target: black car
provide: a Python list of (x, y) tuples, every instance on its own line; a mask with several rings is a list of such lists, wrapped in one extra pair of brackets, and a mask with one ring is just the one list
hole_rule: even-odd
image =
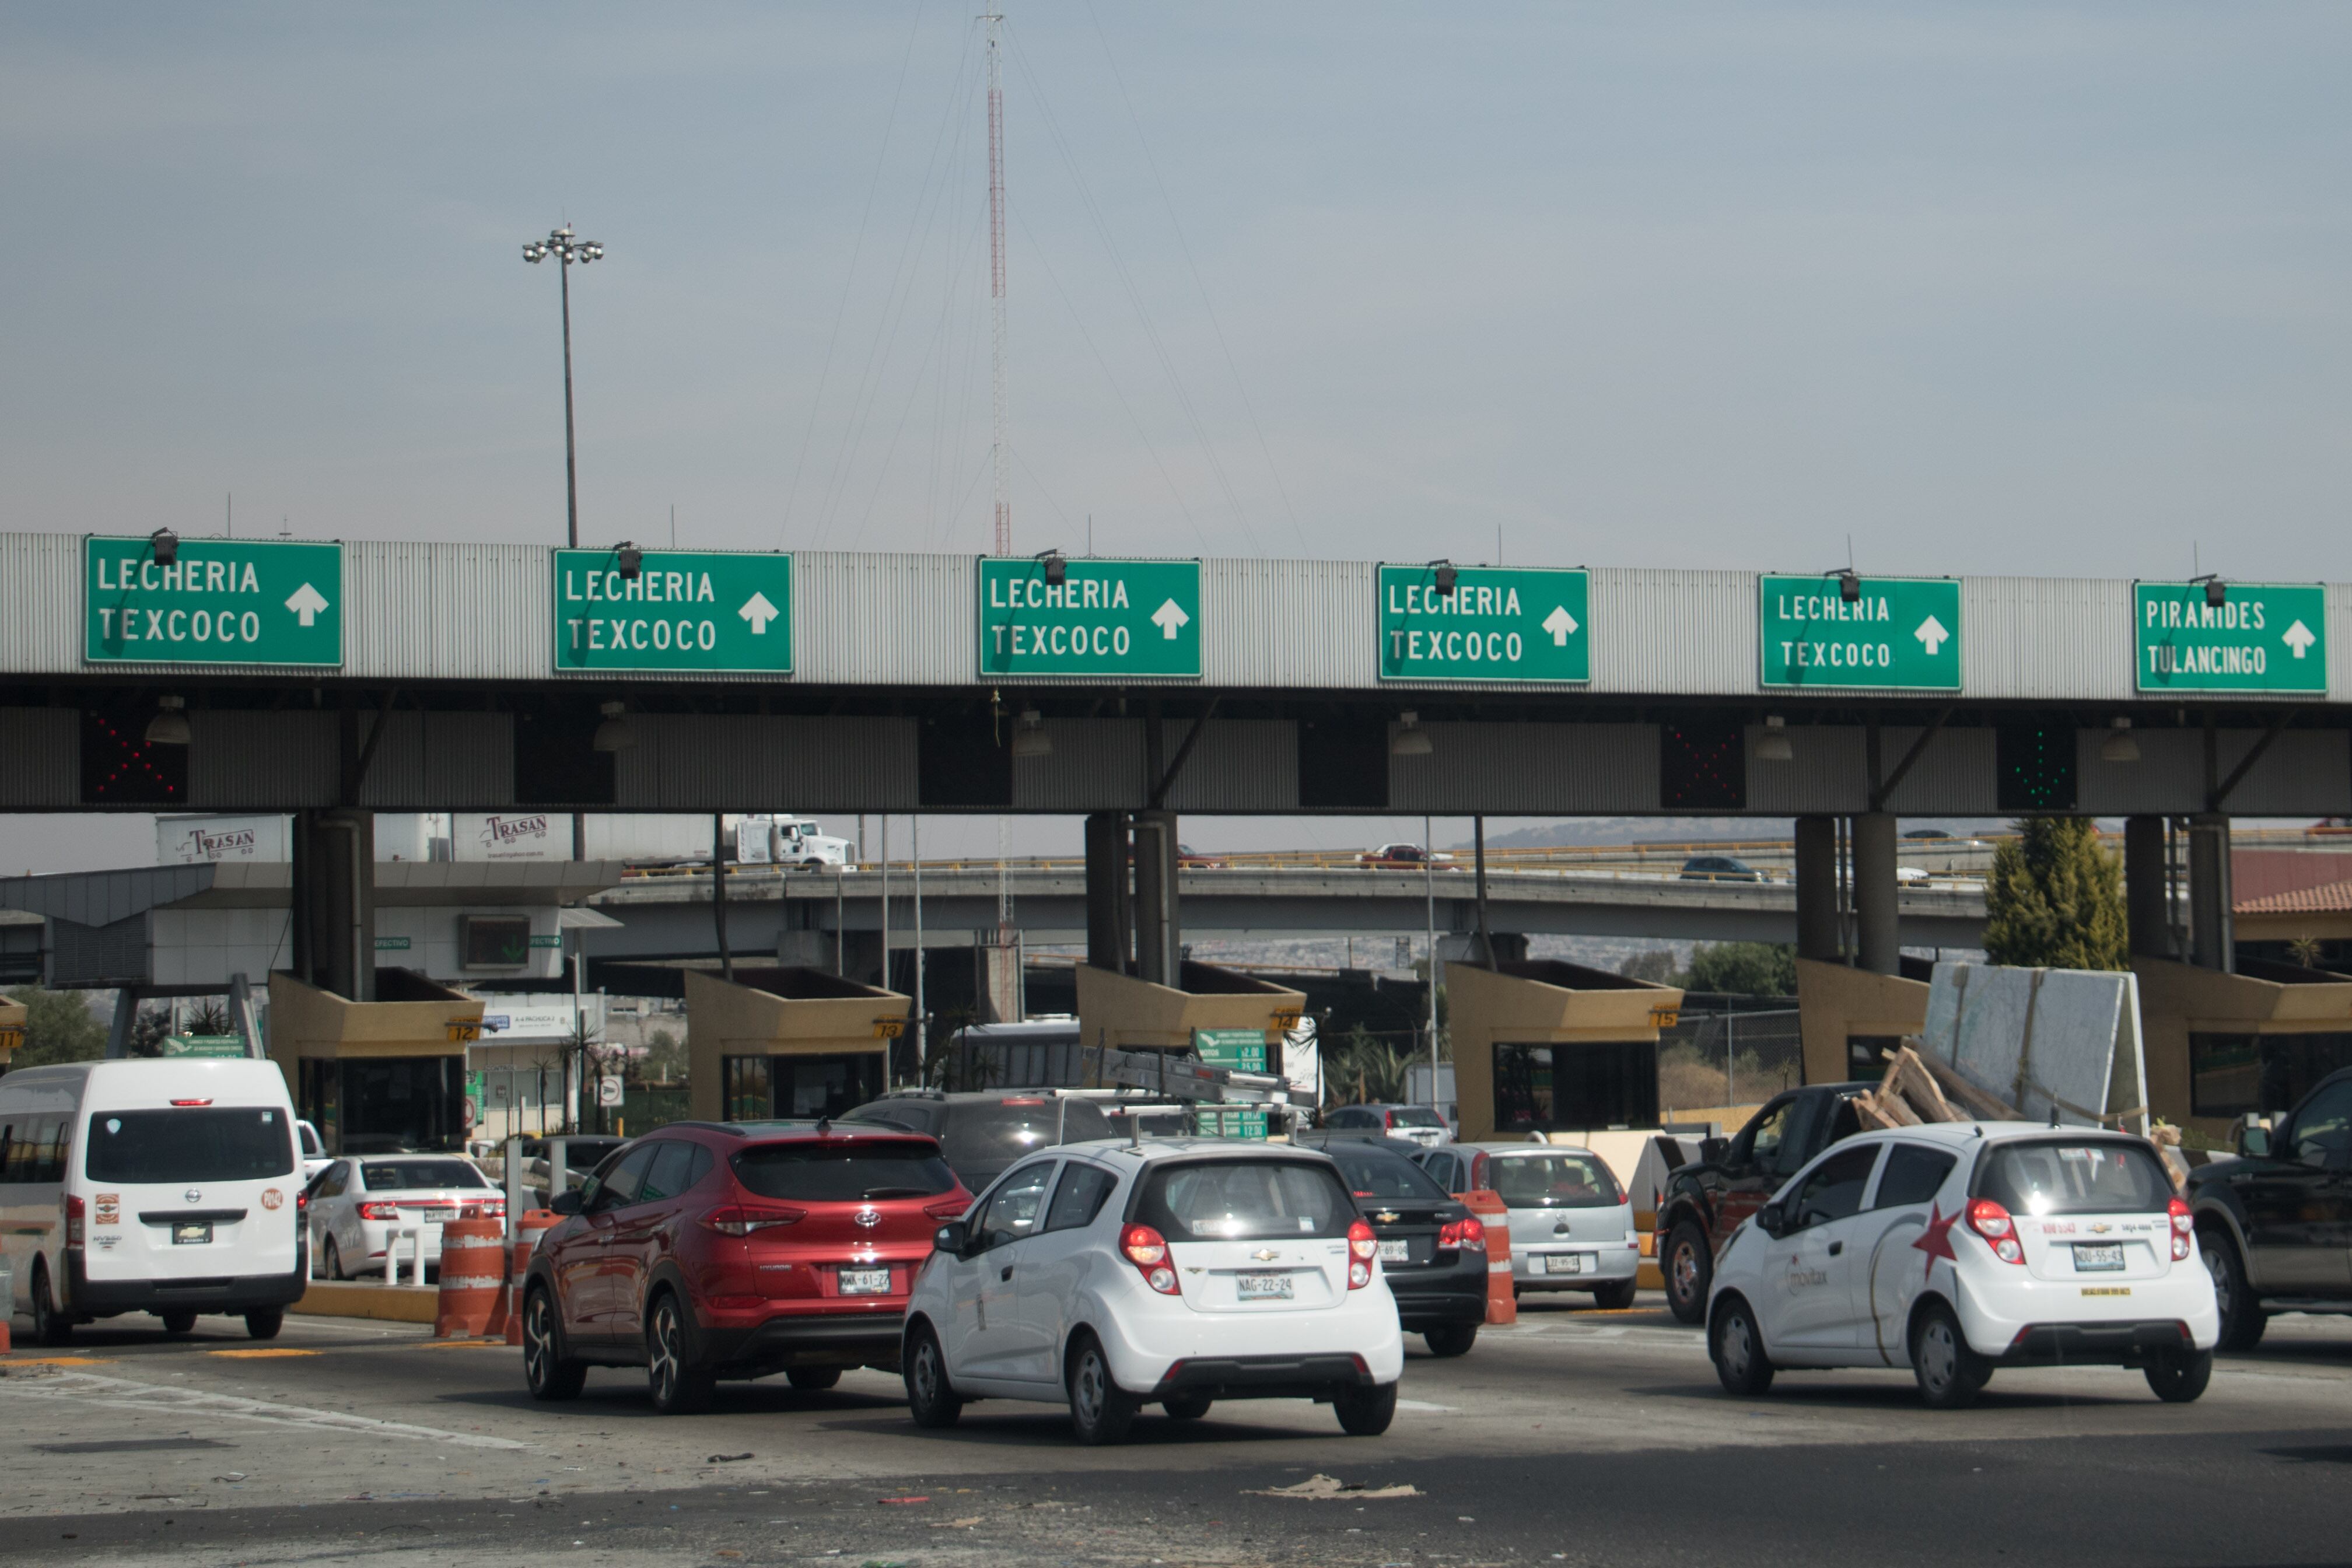
[(1734, 858), (1726, 856), (1696, 856), (1685, 859), (1680, 873), (1681, 879), (1721, 882), (1764, 882), (1767, 879), (1761, 871)]
[(1459, 1356), (1471, 1349), (1486, 1314), (1488, 1262), (1482, 1223), (1408, 1157), (1418, 1146), (1338, 1134), (1304, 1134), (1293, 1142), (1319, 1148), (1338, 1163), (1360, 1210), (1380, 1238), (1382, 1270), (1398, 1307), (1402, 1329), (1423, 1334), (1433, 1355)]
[(2220, 1349), (2247, 1351), (2262, 1339), (2269, 1316), (2276, 1311), (2352, 1312), (2352, 1068), (2326, 1077), (2269, 1131), (2247, 1124), (2237, 1131), (2238, 1159), (2221, 1159), (2191, 1171), (2188, 1191), (2200, 1250), (2214, 1281), (2221, 1319)]
[(971, 1192), (979, 1194), (1011, 1164), (1038, 1148), (1116, 1135), (1103, 1110), (1092, 1100), (1046, 1089), (947, 1093), (934, 1090), (908, 1090), (889, 1094), (850, 1110), (843, 1119), (876, 1123), (929, 1134), (939, 1140), (947, 1163)]

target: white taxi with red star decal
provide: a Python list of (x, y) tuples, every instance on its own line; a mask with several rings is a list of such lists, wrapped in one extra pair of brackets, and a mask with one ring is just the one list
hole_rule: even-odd
[(1818, 1156), (1732, 1235), (1717, 1264), (1707, 1309), (1708, 1344), (1722, 1384), (1734, 1394), (1763, 1394), (1780, 1369), (1910, 1366), (1929, 1405), (1954, 1409), (1971, 1404), (1997, 1367), (2101, 1363), (2143, 1368), (2152, 1391), (2169, 1403), (2197, 1399), (2208, 1383), (2220, 1325), (2211, 1279), (2197, 1256), (2189, 1210), (2146, 1140), (2123, 1133), (2016, 1122), (1937, 1123), (1851, 1137)]

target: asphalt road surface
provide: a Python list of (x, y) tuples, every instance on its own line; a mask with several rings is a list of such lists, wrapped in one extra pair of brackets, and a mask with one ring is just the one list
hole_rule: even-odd
[(724, 1385), (710, 1415), (668, 1420), (651, 1414), (637, 1374), (599, 1371), (576, 1404), (537, 1405), (523, 1392), (518, 1351), (433, 1342), (403, 1326), (295, 1318), (274, 1344), (254, 1345), (226, 1318), (169, 1342), (143, 1317), (79, 1330), (69, 1351), (20, 1350), (0, 1366), (0, 1558), (31, 1563), (470, 1565), (823, 1563), (949, 1568), (1058, 1564), (1993, 1563), (2263, 1564), (2352, 1563), (2352, 1320), (2282, 1318), (2258, 1352), (2224, 1360), (2201, 1403), (2161, 1405), (2136, 1373), (2100, 1369), (2000, 1373), (1971, 1412), (1927, 1412), (1904, 1373), (1785, 1373), (1764, 1400), (1732, 1401), (1718, 1389), (1699, 1339), (1647, 1299), (1627, 1313), (1541, 1303), (1456, 1361), (1409, 1357), (1400, 1415), (1383, 1438), (1346, 1438), (1327, 1409), (1293, 1402), (1230, 1403), (1189, 1424), (1148, 1412), (1122, 1448), (1078, 1448), (1059, 1409), (988, 1401), (944, 1434), (911, 1426), (895, 1378), (856, 1372), (826, 1394), (797, 1394), (782, 1381)]

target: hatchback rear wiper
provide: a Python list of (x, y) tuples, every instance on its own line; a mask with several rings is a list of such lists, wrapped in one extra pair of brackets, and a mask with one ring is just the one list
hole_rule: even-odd
[(910, 1186), (881, 1186), (866, 1190), (860, 1196), (865, 1200), (898, 1197), (930, 1195), (926, 1190)]

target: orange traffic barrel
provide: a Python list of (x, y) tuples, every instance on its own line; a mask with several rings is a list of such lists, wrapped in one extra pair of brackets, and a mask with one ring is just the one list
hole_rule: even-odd
[(439, 1263), (439, 1293), (435, 1328), (435, 1337), (478, 1337), (486, 1334), (504, 1293), (507, 1269), (503, 1222), (469, 1214), (444, 1224)]
[(548, 1210), (532, 1210), (525, 1212), (517, 1221), (508, 1277), (508, 1288), (501, 1304), (502, 1323), (493, 1326), (492, 1332), (502, 1331), (507, 1343), (513, 1345), (522, 1344), (522, 1317), (520, 1294), (530, 1259), (541, 1237), (562, 1222), (562, 1215)]
[(1514, 1324), (1517, 1320), (1516, 1299), (1513, 1283), (1507, 1205), (1495, 1192), (1481, 1190), (1454, 1195), (1480, 1218), (1485, 1227), (1488, 1259), (1486, 1323), (1492, 1325)]

